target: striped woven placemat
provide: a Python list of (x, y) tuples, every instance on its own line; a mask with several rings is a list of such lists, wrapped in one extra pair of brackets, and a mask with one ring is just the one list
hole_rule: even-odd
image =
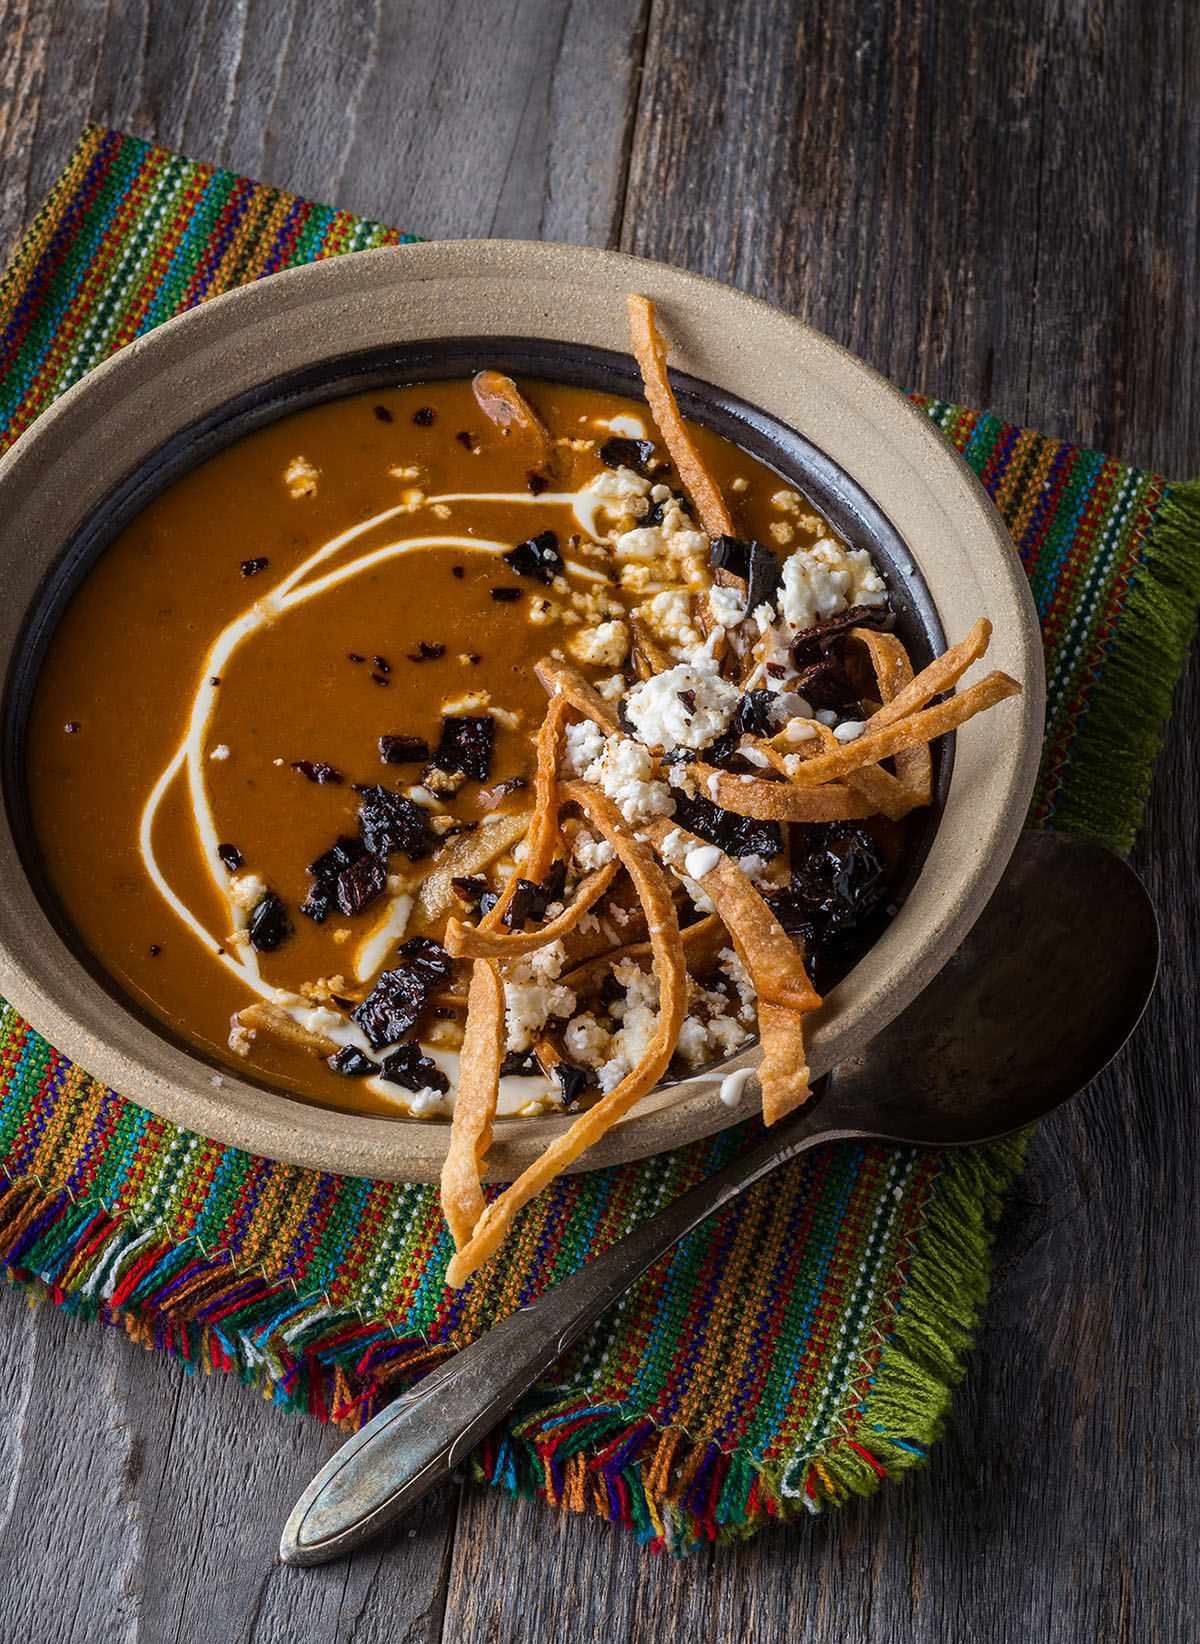
[[(585, 1338), (473, 1461), (492, 1483), (631, 1524), (641, 1539), (677, 1550), (861, 1492), (921, 1461), (938, 1433), (987, 1285), (990, 1226), (1022, 1150), (1012, 1143), (950, 1155), (842, 1144), (796, 1163), (727, 1208), (665, 1258)], [(95, 1083), (6, 1008), (0, 1014), (0, 1253), (13, 1279), (81, 1315), (105, 1320), (195, 1366), (232, 1371), (288, 1408), (358, 1423), (400, 1387), (756, 1139), (756, 1122), (659, 1158), (561, 1181), (525, 1212), (507, 1254), (461, 1294), (443, 1288), (449, 1241), (433, 1189), (339, 1178), (268, 1162), (177, 1129)], [(996, 499), (1027, 565), (1044, 629), (1050, 687), (1046, 743), (1032, 820), (1128, 847), (1137, 826), (1154, 751), (1200, 598), (1200, 491), (944, 402), (921, 401)], [(6, 445), (56, 396), (124, 342), (207, 297), (289, 265), (412, 238), (98, 128), (88, 129), (0, 284), (0, 401)]]

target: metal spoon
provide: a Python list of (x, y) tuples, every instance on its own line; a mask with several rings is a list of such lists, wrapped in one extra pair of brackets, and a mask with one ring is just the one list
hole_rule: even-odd
[(339, 1557), (374, 1534), (440, 1483), (578, 1336), (664, 1252), (719, 1208), (783, 1163), (824, 1142), (853, 1138), (942, 1147), (982, 1143), (1031, 1126), (1085, 1086), (1121, 1048), (1141, 1015), (1155, 982), (1159, 943), (1155, 914), (1140, 880), (1119, 858), (1095, 843), (1060, 834), (1027, 831), (989, 904), (967, 939), (921, 996), (880, 1035), (827, 1076), (822, 1094), (754, 1149), (684, 1195), (523, 1309), (501, 1322), (379, 1413), (329, 1460), (298, 1501), (282, 1534), (281, 1557), (303, 1566)]

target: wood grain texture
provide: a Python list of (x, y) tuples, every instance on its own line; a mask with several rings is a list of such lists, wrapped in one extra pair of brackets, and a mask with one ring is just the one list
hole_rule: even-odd
[[(91, 117), (428, 234), (507, 233), (611, 243), (731, 280), (805, 316), (896, 378), (1177, 473), (1200, 470), (1200, 52), (1187, 0), (1145, 9), (1134, 0), (856, 0), (835, 9), (813, 0), (613, 0), (607, 7), (556, 0), (452, 0), (440, 7), (374, 0), (323, 7), (301, 0), (0, 0), (0, 244), (11, 244)], [(927, 1469), (866, 1503), (680, 1563), (645, 1556), (624, 1531), (473, 1489), (448, 1492), (377, 1548), (331, 1570), (285, 1571), (273, 1553), (283, 1513), (337, 1436), (283, 1416), (226, 1378), (200, 1379), (110, 1333), (0, 1295), (0, 1639), (382, 1642), (532, 1644), (553, 1640), (961, 1644), (1184, 1643), (1200, 1603), (1196, 1460), (1200, 1133), (1195, 1122), (1200, 830), (1192, 751), (1200, 740), (1200, 661), (1180, 694), (1136, 858), (1163, 915), (1167, 957), (1153, 1014), (1130, 1049), (1077, 1107), (1042, 1129), (1000, 1229), (995, 1292), (943, 1439)]]
[(5, 253), (60, 170), (86, 120), (96, 120), (429, 237), (503, 236), (607, 244), (615, 237), (647, 0), (608, 0), (603, 7), (574, 0), (356, 0), (321, 6), (309, 0), (136, 0), (116, 8), (89, 0), (0, 0), (0, 243)]

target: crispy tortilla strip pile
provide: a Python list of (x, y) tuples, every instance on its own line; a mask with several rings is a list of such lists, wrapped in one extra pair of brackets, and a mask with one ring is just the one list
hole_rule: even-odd
[[(568, 712), (589, 720), (607, 735), (624, 735), (614, 708), (571, 666), (545, 661), (536, 669), (550, 702), (538, 743), (535, 801), (526, 836), (522, 875), (539, 884), (551, 870), (558, 851), (561, 808), (575, 808), (612, 846), (616, 860), (582, 877), (564, 910), (532, 932), (501, 929), (518, 884), (515, 875), (478, 927), (451, 918), (445, 942), (452, 955), (473, 961), (451, 1142), (442, 1179), (443, 1204), (457, 1248), (446, 1281), (458, 1287), (497, 1249), (516, 1214), (656, 1085), (671, 1062), (687, 1007), (689, 969), (702, 976), (730, 941), (756, 992), (764, 1120), (773, 1124), (809, 1095), (803, 1018), (821, 1002), (806, 972), (804, 956), (735, 859), (664, 817), (636, 832), (601, 789), (576, 779), (559, 784), (558, 759)], [(931, 799), (932, 765), (928, 742), (1016, 691), (1018, 684), (998, 672), (935, 704), (987, 649), (991, 627), (981, 620), (964, 641), (916, 675), (898, 639), (859, 627), (848, 635), (860, 676), (873, 678), (867, 723), (858, 737), (846, 743), (814, 719), (806, 740), (744, 737), (763, 773), (738, 774), (694, 762), (688, 774), (721, 808), (742, 816), (785, 823), (903, 815)], [(577, 939), (575, 967), (559, 980), (573, 992), (585, 992), (620, 959), (648, 965), (660, 985), (655, 1035), (637, 1066), (589, 1108), (488, 1206), (480, 1181), (492, 1129), (505, 1042), (504, 965), (565, 937)], [(686, 428), (667, 378), (665, 343), (656, 329), (653, 303), (636, 294), (628, 299), (632, 341), (655, 422), (697, 515), (710, 536), (733, 535), (733, 521)], [(609, 892), (622, 868), (634, 888), (647, 941), (628, 930), (623, 944), (596, 945), (579, 930), (582, 917)], [(516, 388), (494, 372), (475, 379), (480, 404), (499, 424), (534, 433)], [(671, 879), (695, 878), (716, 910), (681, 933)], [(652, 639), (634, 625), (634, 666), (643, 680), (670, 666)], [(534, 1048), (545, 1072), (563, 1059), (551, 1037), (545, 1034)], [(689, 852), (712, 853), (711, 865), (698, 875), (684, 874)]]
[[(447, 1271), (447, 1283), (459, 1287), (497, 1248), (517, 1212), (598, 1139), (662, 1078), (673, 1054), (687, 1007), (687, 973), (682, 939), (668, 880), (648, 846), (637, 840), (612, 801), (597, 789), (577, 781), (563, 788), (563, 801), (576, 804), (609, 842), (631, 878), (647, 916), (655, 972), (659, 982), (659, 1012), (655, 1034), (640, 1062), (610, 1091), (581, 1115), (526, 1171), (486, 1208), (467, 1242), (460, 1245)], [(457, 1160), (463, 1156), (468, 1142), (462, 1140), (457, 1149), (452, 1136), (452, 1152)], [(459, 1131), (457, 1101), (453, 1130)], [(490, 963), (476, 960), (476, 968)]]
[(648, 405), (685, 490), (708, 536), (733, 535), (733, 522), (721, 494), (704, 465), (679, 412), (666, 370), (667, 347), (656, 325), (654, 304), (642, 295), (630, 294), (628, 301), (632, 348), (642, 375)]

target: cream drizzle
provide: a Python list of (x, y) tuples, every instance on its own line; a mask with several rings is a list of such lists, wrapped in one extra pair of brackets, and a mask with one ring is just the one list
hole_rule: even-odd
[[(370, 551), (308, 583), (304, 579), (344, 548), (387, 521), (441, 504), (496, 502), (569, 507), (587, 536), (597, 542), (596, 513), (611, 512), (611, 501), (586, 486), (575, 492), (449, 493), (426, 498), (415, 507), (408, 501), (376, 514), (330, 539), (251, 607), (222, 630), (205, 657), (190, 708), (185, 735), (151, 791), (139, 820), (139, 850), (147, 873), (169, 907), (214, 958), (260, 998), (277, 1004), (309, 1031), (320, 1032), (336, 1042), (369, 1049), (365, 1036), (345, 1017), (268, 983), (262, 976), (258, 956), (244, 935), (249, 916), (229, 896), (234, 877), (217, 854), (220, 840), (205, 780), (205, 745), (214, 712), (218, 687), (214, 685), (243, 641), (298, 606), (333, 589), (381, 563), (419, 549), (451, 547), (497, 557), (511, 549), (511, 543), (450, 534), (401, 539)], [(180, 776), (185, 774), (193, 822), (209, 874), (230, 915), (233, 936), (215, 936), (175, 892), (159, 864), (152, 845), (155, 822), (165, 796)], [(355, 964), (356, 978), (363, 980), (381, 966), (389, 946), (401, 936), (411, 910), (411, 898), (399, 895), (373, 931), (360, 943)], [(502, 1082), (502, 1112), (518, 1112), (554, 1093), (546, 1080), (508, 1076)], [(569, 560), (565, 567), (579, 578), (605, 582), (608, 574)], [(396, 1088), (372, 1076), (367, 1082), (378, 1093), (405, 1105)], [(423, 1047), (441, 1065), (453, 1058), (453, 1076), (457, 1075), (457, 1054)]]

